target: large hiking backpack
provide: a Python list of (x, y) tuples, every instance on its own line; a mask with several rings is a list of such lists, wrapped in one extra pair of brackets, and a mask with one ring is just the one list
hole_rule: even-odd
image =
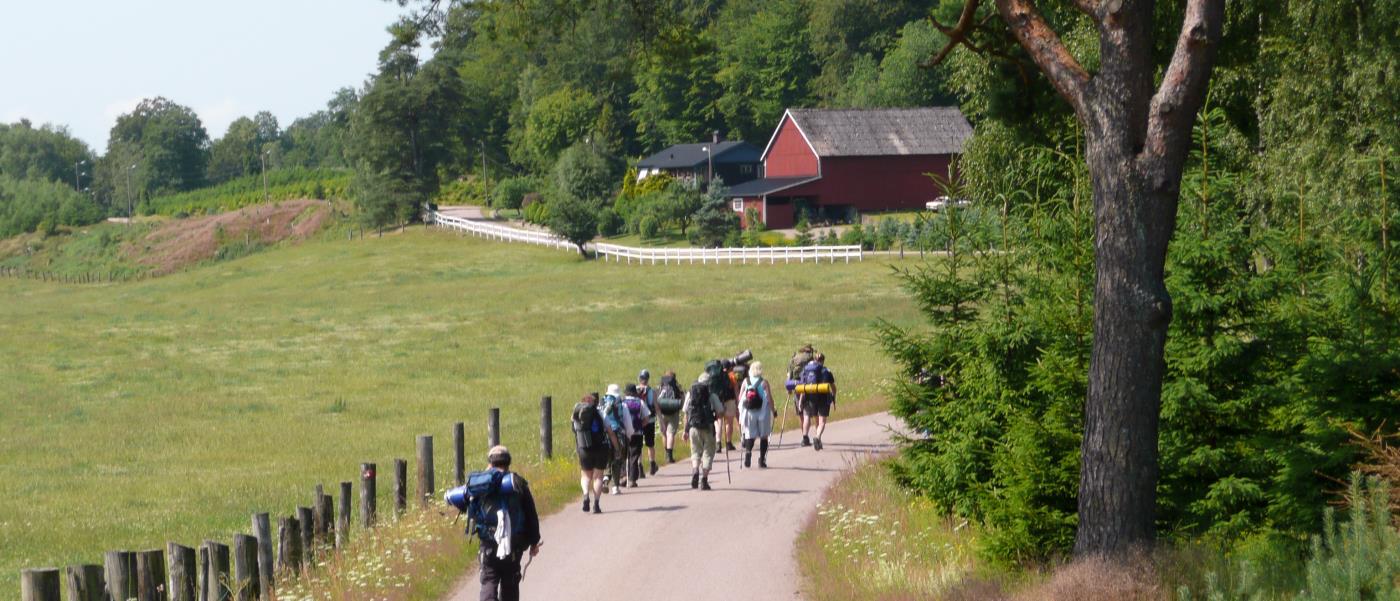
[(815, 360), (808, 362), (803, 368), (800, 375), (800, 384), (818, 384), (823, 382), (823, 366)]
[(614, 432), (624, 432), (625, 430), (621, 420), (621, 413), (619, 407), (621, 402), (616, 396), (610, 395), (605, 395), (599, 406), (602, 414), (610, 430)]
[(789, 379), (798, 380), (802, 371), (806, 365), (815, 359), (813, 352), (808, 352), (804, 350), (800, 350), (790, 359), (788, 375)]
[(498, 511), (505, 510), (509, 516), (511, 531), (504, 534), (509, 535), (522, 526), (524, 518), (520, 505), (515, 496), (516, 490), (513, 474), (495, 470), (468, 473), (467, 484), (449, 491), (446, 496), (448, 502), (466, 514), (469, 519), (468, 532), (474, 532), (483, 545), (495, 545), (497, 530), (499, 526)]
[(690, 408), (687, 421), (687, 428), (698, 428), (704, 430), (709, 430), (713, 429), (716, 417), (713, 407), (710, 402), (710, 395), (713, 394), (708, 386), (697, 382), (690, 387)]
[(673, 416), (681, 411), (683, 404), (683, 400), (677, 396), (678, 390), (674, 382), (663, 382), (657, 397), (656, 403), (660, 413), (666, 416)]
[(721, 401), (726, 401), (734, 398), (734, 391), (729, 380), (728, 375), (724, 369), (722, 363), (718, 360), (712, 360), (706, 364), (705, 371), (710, 375), (710, 391), (718, 396)]
[(634, 432), (640, 433), (645, 423), (643, 416), (642, 408), (643, 404), (641, 400), (635, 397), (626, 397), (623, 402), (625, 403), (630, 414), (631, 419)]
[(572, 421), (576, 439), (576, 448), (583, 450), (596, 450), (606, 445), (607, 439), (601, 414), (596, 406), (588, 403), (579, 403), (574, 409)]

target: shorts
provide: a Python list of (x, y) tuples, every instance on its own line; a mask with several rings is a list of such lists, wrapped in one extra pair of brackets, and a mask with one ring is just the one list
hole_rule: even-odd
[(737, 399), (723, 401), (724, 409), (723, 417), (734, 418), (739, 417), (738, 403)]
[(829, 417), (832, 404), (830, 398), (823, 395), (814, 395), (810, 398), (804, 395), (801, 409), (804, 415), (811, 416)]
[(590, 471), (607, 469), (611, 460), (611, 454), (608, 446), (601, 446), (594, 449), (577, 449), (580, 468), (581, 470)]
[(681, 414), (678, 413), (673, 415), (669, 415), (662, 414), (659, 416), (660, 428), (663, 436), (674, 436), (680, 430)]
[(642, 428), (641, 435), (643, 437), (644, 445), (649, 448), (654, 448), (655, 446), (656, 425), (655, 420)]

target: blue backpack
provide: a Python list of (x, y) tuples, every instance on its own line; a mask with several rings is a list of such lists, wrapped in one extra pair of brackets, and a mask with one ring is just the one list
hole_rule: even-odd
[(803, 368), (800, 375), (800, 384), (818, 384), (823, 382), (823, 366), (815, 360), (808, 362)]
[(467, 515), (470, 521), (467, 532), (474, 532), (483, 545), (494, 545), (496, 531), (498, 525), (497, 512), (503, 508), (508, 512), (513, 530), (520, 528), (523, 523), (524, 515), (516, 498), (514, 475), (495, 470), (468, 473), (466, 485), (453, 489), (446, 494), (447, 501)]

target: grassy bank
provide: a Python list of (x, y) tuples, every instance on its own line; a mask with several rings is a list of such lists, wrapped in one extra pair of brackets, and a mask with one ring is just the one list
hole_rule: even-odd
[[(362, 460), (381, 464), (380, 507), (391, 507), (389, 467), (394, 457), (412, 458), (414, 434), (434, 434), (438, 442), (437, 482), (448, 482), (451, 422), (467, 421), (472, 461), (479, 464), (487, 407), (503, 407), (503, 436), (525, 466), (536, 462), (538, 398), (555, 396), (556, 451), (567, 456), (567, 409), (580, 393), (630, 379), (644, 366), (657, 373), (672, 367), (689, 380), (705, 360), (752, 347), (759, 360), (781, 365), (796, 345), (809, 340), (822, 348), (843, 381), (843, 412), (878, 409), (877, 384), (891, 369), (873, 345), (869, 325), (878, 315), (906, 324), (917, 319), (913, 305), (879, 261), (847, 265), (644, 267), (580, 262), (573, 254), (418, 230), (355, 241), (321, 240), (128, 285), (73, 286), (0, 280), (0, 375), (6, 399), (0, 406), (0, 476), (7, 485), (0, 513), (0, 590), (15, 591), (19, 568), (96, 561), (103, 550), (153, 547), (170, 539), (187, 543), (243, 531), (255, 510), (285, 515), (295, 506), (308, 504), (312, 484), (354, 480)], [(565, 479), (543, 494), (569, 498), (577, 484)]]

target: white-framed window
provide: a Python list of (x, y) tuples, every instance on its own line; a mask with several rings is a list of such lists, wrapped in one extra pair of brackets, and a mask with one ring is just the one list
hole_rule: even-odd
[(742, 213), (744, 210), (744, 206), (742, 198), (737, 198), (732, 201), (732, 207), (735, 212)]

